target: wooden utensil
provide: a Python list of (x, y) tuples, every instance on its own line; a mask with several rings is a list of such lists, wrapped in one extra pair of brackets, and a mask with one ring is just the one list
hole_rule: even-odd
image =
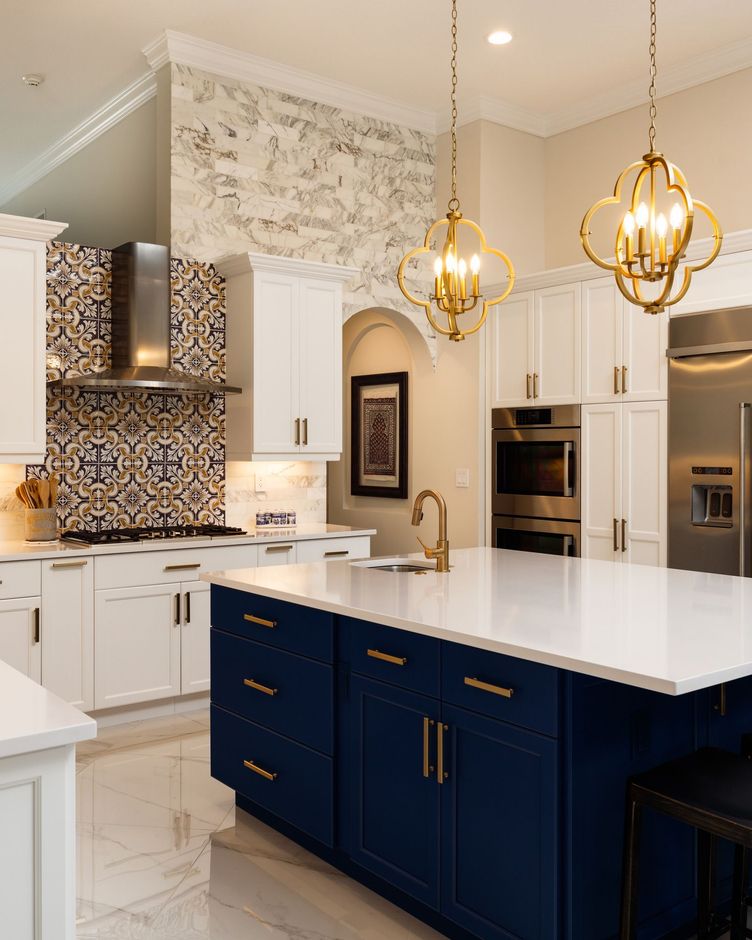
[(57, 495), (58, 479), (57, 474), (52, 474), (50, 478), (50, 506), (55, 507), (57, 503)]
[(37, 481), (38, 492), (39, 494), (40, 508), (49, 508), (51, 504), (50, 501), (50, 484), (48, 480), (41, 479)]
[(33, 505), (25, 483), (21, 483), (16, 489), (15, 493), (19, 500), (23, 503), (26, 508), (33, 508)]
[(30, 497), (32, 508), (41, 508), (41, 503), (39, 493), (38, 481), (35, 479), (31, 479), (26, 482), (26, 486)]

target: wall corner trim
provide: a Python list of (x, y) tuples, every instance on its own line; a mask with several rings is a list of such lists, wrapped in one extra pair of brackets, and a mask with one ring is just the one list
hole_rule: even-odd
[(0, 236), (13, 237), (46, 242), (55, 238), (68, 227), (68, 223), (59, 222), (51, 220), (41, 219), (5, 214), (0, 214)]

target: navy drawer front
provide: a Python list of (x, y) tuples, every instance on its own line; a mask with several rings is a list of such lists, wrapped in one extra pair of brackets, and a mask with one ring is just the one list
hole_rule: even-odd
[(285, 649), (328, 662), (333, 662), (333, 616), (327, 612), (281, 601), (246, 592), (213, 585), (211, 591), (211, 622), (214, 627), (275, 647)]
[(554, 668), (459, 644), (442, 642), (442, 700), (552, 736), (558, 736), (559, 672)]
[(213, 704), (211, 710), (211, 775), (254, 802), (325, 844), (333, 846), (333, 763), (331, 759), (273, 732), (264, 729)]
[(328, 754), (333, 754), (334, 669), (328, 665), (214, 629), (211, 636), (211, 685), (213, 702), (241, 716)]
[(437, 698), (440, 694), (440, 641), (434, 638), (351, 618), (340, 618), (343, 650), (353, 672), (374, 678)]

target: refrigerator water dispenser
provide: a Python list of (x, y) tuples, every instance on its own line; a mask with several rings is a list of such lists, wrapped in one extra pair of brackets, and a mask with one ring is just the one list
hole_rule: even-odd
[(693, 525), (702, 526), (717, 526), (729, 528), (733, 526), (733, 498), (731, 485), (693, 484), (691, 488), (691, 520)]

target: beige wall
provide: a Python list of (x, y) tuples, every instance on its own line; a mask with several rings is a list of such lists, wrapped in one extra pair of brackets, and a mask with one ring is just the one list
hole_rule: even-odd
[[(748, 69), (658, 100), (657, 147), (685, 173), (692, 195), (713, 207), (725, 232), (752, 228), (752, 186), (749, 179), (749, 165), (752, 148), (752, 123), (748, 116), (748, 104), (752, 99), (752, 69)], [(545, 267), (550, 268), (579, 263), (586, 260), (579, 241), (579, 228), (585, 211), (598, 199), (611, 193), (617, 176), (627, 163), (640, 158), (647, 149), (647, 107), (640, 107), (597, 121), (546, 140), (545, 196), (546, 200)]]
[(153, 98), (2, 207), (1, 212), (34, 217), (44, 210), (47, 218), (70, 223), (63, 236), (67, 242), (110, 248), (130, 240), (156, 241), (156, 103)]

